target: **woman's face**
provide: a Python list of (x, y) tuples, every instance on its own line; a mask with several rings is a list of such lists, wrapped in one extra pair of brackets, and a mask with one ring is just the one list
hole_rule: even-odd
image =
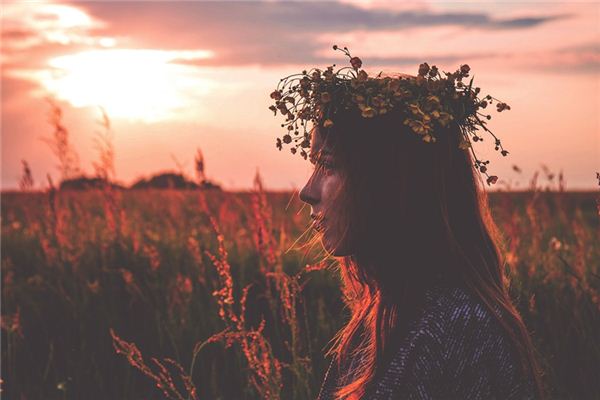
[(317, 126), (312, 132), (310, 161), (314, 165), (312, 175), (300, 192), (301, 200), (311, 205), (311, 218), (313, 222), (313, 228), (322, 233), (322, 243), (326, 250), (336, 256), (344, 256), (350, 253), (348, 244), (344, 237), (345, 225), (342, 215), (342, 207), (336, 199), (336, 193), (341, 187), (343, 177), (339, 168), (336, 164), (331, 151), (324, 142)]

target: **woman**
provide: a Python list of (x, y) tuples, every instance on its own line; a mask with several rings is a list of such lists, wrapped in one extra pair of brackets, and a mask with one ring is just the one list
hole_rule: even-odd
[[(401, 102), (373, 116), (365, 106), (341, 107), (343, 100), (329, 96), (336, 91), (329, 87), (327, 96), (310, 96), (306, 90), (302, 97), (326, 99), (318, 105), (309, 144), (304, 139), (301, 149), (310, 148), (310, 161), (316, 166), (299, 197), (311, 206), (311, 217), (325, 249), (339, 259), (345, 300), (351, 312), (350, 319), (335, 337), (335, 343), (327, 355), (333, 355), (317, 400), (342, 399), (519, 399), (544, 398), (539, 372), (527, 330), (509, 297), (500, 255), (499, 236), (490, 215), (484, 191), (480, 188), (471, 154), (461, 143), (465, 138), (460, 126), (461, 118), (452, 118), (449, 124), (437, 124), (428, 141), (416, 133)], [(281, 90), (273, 93), (279, 111), (292, 117), (280, 101), (287, 99)], [(323, 79), (314, 75), (310, 87), (314, 92)], [(358, 82), (337, 85), (358, 90)], [(354, 57), (350, 61), (357, 72), (361, 62)]]

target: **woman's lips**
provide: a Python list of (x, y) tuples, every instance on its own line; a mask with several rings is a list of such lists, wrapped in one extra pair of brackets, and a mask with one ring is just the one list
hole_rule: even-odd
[(312, 226), (315, 230), (319, 232), (323, 232), (324, 228), (324, 220), (321, 213), (317, 214), (311, 214), (311, 217), (313, 221)]

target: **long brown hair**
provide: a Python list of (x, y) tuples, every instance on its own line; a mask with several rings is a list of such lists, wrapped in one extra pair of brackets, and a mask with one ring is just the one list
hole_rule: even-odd
[(340, 271), (345, 302), (350, 311), (350, 319), (334, 338), (334, 344), (327, 354), (336, 356), (338, 368), (352, 358), (360, 362), (336, 393), (336, 399), (358, 399), (363, 395), (388, 357), (391, 343), (403, 334), (409, 320), (415, 316), (424, 289), (434, 276), (459, 283), (476, 295), (500, 322), (518, 351), (524, 374), (533, 374), (538, 398), (545, 398), (542, 375), (529, 334), (508, 293), (509, 278), (503, 273), (502, 239), (490, 213), (486, 192), (481, 188), (483, 182), (474, 168), (471, 152), (458, 148), (460, 129), (456, 123), (439, 130), (437, 143), (425, 143), (404, 124), (402, 113), (390, 113), (373, 118), (364, 118), (354, 111), (342, 110), (330, 116), (335, 125), (326, 128), (319, 124), (315, 127), (333, 153), (336, 167), (343, 172), (343, 184), (338, 192), (337, 207), (345, 212), (338, 221), (343, 221), (346, 240), (352, 243), (352, 254), (341, 258)]

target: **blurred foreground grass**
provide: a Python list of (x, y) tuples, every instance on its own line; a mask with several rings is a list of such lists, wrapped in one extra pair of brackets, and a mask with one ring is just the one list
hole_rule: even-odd
[[(348, 315), (342, 304), (337, 277), (328, 269), (331, 259), (319, 264), (319, 249), (286, 251), (308, 226), (308, 211), (292, 193), (264, 193), (258, 180), (255, 192), (231, 193), (217, 191), (147, 190), (116, 191), (111, 189), (76, 192), (2, 193), (2, 391), (9, 399), (113, 399), (166, 398), (230, 399), (261, 398), (308, 399), (316, 397), (326, 365), (322, 351)], [(553, 398), (600, 398), (600, 274), (599, 217), (595, 194), (535, 191), (491, 193), (490, 201), (495, 219), (505, 236), (507, 268), (512, 278), (511, 292), (541, 354)]]

